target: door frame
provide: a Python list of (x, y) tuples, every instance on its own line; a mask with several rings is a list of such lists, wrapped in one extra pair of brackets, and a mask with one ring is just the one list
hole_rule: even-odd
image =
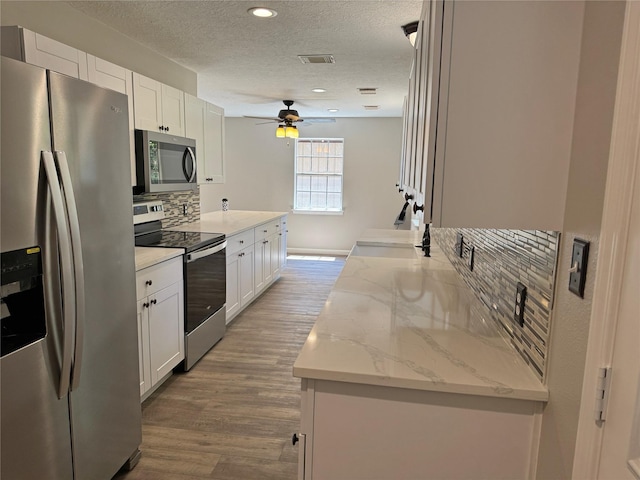
[(627, 252), (628, 232), (634, 195), (639, 196), (640, 192), (634, 190), (634, 182), (640, 154), (640, 2), (627, 1), (626, 6), (612, 135), (610, 156), (609, 160), (598, 258), (588, 342), (576, 445), (572, 477), (576, 479), (597, 478), (603, 437), (602, 423), (594, 420), (597, 368), (611, 365), (613, 358), (613, 348), (618, 321), (621, 286)]

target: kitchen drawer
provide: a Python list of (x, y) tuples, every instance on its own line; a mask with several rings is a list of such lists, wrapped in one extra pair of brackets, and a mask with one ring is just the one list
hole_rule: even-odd
[(226, 254), (228, 256), (237, 252), (249, 246), (254, 244), (254, 231), (255, 230), (251, 229), (232, 236), (227, 237), (227, 241)]
[(136, 275), (136, 286), (137, 300), (141, 299), (173, 284), (183, 279), (183, 257), (179, 256), (138, 271)]
[(278, 232), (280, 224), (280, 218), (275, 220), (271, 221), (264, 224), (260, 225), (254, 229), (255, 233), (255, 242), (261, 241), (270, 236)]

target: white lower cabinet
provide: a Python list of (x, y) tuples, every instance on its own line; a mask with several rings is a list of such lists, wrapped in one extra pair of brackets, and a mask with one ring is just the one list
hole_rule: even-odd
[(140, 383), (140, 392), (143, 400), (169, 376), (174, 368), (184, 359), (184, 296), (182, 272), (182, 257), (177, 257), (137, 272), (137, 307)]
[(279, 238), (279, 270), (282, 271), (286, 265), (287, 257), (287, 224), (286, 217), (282, 217), (280, 225)]
[(286, 224), (286, 216), (275, 220), (261, 224), (237, 234), (227, 237), (227, 277), (226, 314), (227, 324), (243, 309), (280, 277), (281, 270), (286, 260), (286, 229), (282, 230), (282, 226)]
[(302, 378), (301, 423), (299, 450), (299, 480), (348, 479), (352, 480), (387, 479), (451, 479), (470, 478), (503, 479), (534, 479), (543, 403), (537, 401), (448, 393), (309, 379)]
[(250, 245), (242, 250), (231, 254), (227, 254), (227, 278), (226, 311), (226, 321), (227, 325), (235, 315), (253, 299), (254, 295), (254, 246)]

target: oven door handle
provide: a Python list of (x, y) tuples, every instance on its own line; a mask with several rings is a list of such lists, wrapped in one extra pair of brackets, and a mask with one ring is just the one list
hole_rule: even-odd
[(227, 244), (227, 241), (224, 242), (213, 247), (197, 251), (186, 255), (187, 263), (190, 263), (203, 257), (205, 257), (219, 252), (226, 248)]

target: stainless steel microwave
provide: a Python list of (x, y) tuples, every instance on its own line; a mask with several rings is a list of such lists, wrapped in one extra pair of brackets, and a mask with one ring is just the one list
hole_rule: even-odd
[(143, 130), (135, 130), (136, 182), (133, 193), (154, 192), (164, 192), (186, 190), (195, 190), (197, 186), (196, 140), (163, 133)]

